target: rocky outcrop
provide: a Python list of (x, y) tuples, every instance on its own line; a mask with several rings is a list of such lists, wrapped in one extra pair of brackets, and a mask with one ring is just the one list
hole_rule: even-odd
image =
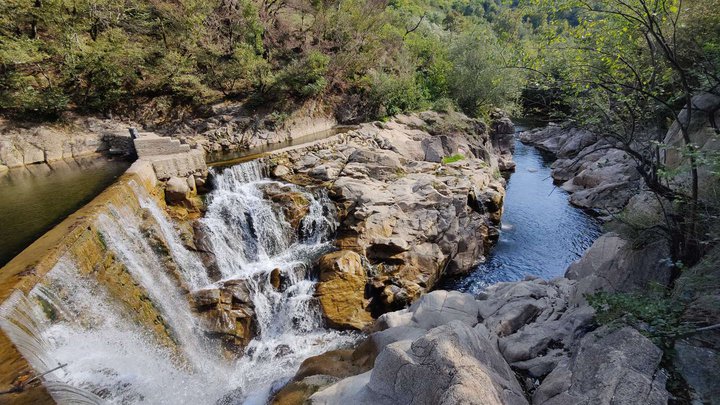
[(576, 293), (572, 300), (582, 303), (584, 294), (590, 294), (600, 290), (626, 292), (641, 290), (648, 288), (653, 282), (664, 286), (669, 283), (671, 270), (670, 253), (664, 240), (659, 240), (638, 248), (633, 247), (631, 243), (616, 233), (612, 232), (603, 235), (595, 241), (582, 258), (569, 266), (565, 276), (578, 282)]
[(497, 234), (504, 193), (504, 180), (499, 176), (497, 156), (485, 124), (458, 114), (444, 115), (430, 112), (409, 116), (400, 116), (387, 123), (363, 124), (361, 128), (338, 136), (337, 142), (276, 154), (269, 158), (270, 172), (289, 182), (326, 187), (339, 209), (340, 223), (336, 244), (339, 249), (357, 253), (369, 263), (365, 283), (353, 283), (358, 298), (366, 292), (370, 310), (376, 314), (403, 307), (431, 289), (444, 275), (464, 273), (479, 263)]
[[(688, 124), (690, 140), (695, 147), (697, 155), (702, 159), (714, 159), (720, 147), (720, 141), (718, 137), (718, 122), (720, 122), (720, 95), (712, 93), (703, 93), (692, 98), (693, 110), (690, 121)], [(662, 150), (661, 155), (663, 162), (669, 168), (677, 172), (671, 184), (675, 188), (688, 192), (690, 181), (690, 164), (684, 149), (685, 144), (679, 123), (675, 121), (668, 131), (663, 142), (667, 147)], [(697, 171), (700, 183), (699, 192), (700, 198), (715, 202), (718, 197), (718, 176), (711, 164), (701, 164)], [(680, 120), (687, 121), (687, 108), (680, 113)]]
[(204, 322), (204, 330), (211, 336), (221, 339), (229, 353), (241, 352), (244, 348), (257, 333), (254, 307), (250, 288), (247, 280), (237, 279), (224, 281), (215, 286), (193, 291), (191, 300), (196, 310), (201, 316)]
[(512, 158), (515, 150), (515, 126), (506, 113), (497, 109), (491, 116), (493, 121), (491, 127), (491, 137), (494, 149), (498, 155), (498, 166), (501, 171), (514, 171), (516, 166)]
[(214, 106), (210, 117), (193, 119), (162, 130), (168, 134), (175, 137), (185, 144), (202, 149), (210, 154), (241, 149), (250, 149), (292, 140), (316, 133), (332, 130), (338, 123), (332, 115), (314, 102), (310, 101), (290, 114), (271, 112), (264, 112), (258, 113), (238, 104), (223, 104)]
[[(377, 332), (372, 333), (354, 352), (348, 352), (340, 363), (357, 365), (339, 368), (326, 364), (298, 374), (293, 384), (300, 384), (310, 377), (324, 381), (286, 404), (309, 402), (315, 404), (355, 403), (360, 404), (528, 404), (611, 403), (665, 404), (669, 398), (665, 387), (665, 374), (660, 370), (661, 350), (638, 332), (630, 328), (612, 329), (605, 327), (595, 330), (592, 307), (571, 303), (578, 282), (562, 278), (548, 282), (538, 279), (496, 284), (478, 297), (451, 291), (434, 291), (422, 297), (407, 309), (381, 315), (376, 324)], [(357, 366), (360, 358), (372, 369)], [(323, 356), (319, 358), (332, 363), (332, 357)]]
[(571, 359), (563, 361), (546, 377), (533, 396), (533, 404), (542, 405), (555, 405), (584, 403), (606, 404), (667, 404), (669, 396), (665, 389), (666, 377), (660, 366), (662, 351), (637, 331), (629, 327), (613, 331), (607, 328), (598, 329), (581, 339), (576, 352)]
[(605, 140), (588, 131), (575, 128), (567, 128), (552, 124), (547, 127), (524, 132), (520, 136), (521, 141), (553, 154), (558, 158), (552, 165), (552, 177), (562, 188), (570, 193), (570, 202), (576, 206), (595, 210), (601, 213), (617, 213), (627, 204), (631, 197), (641, 189), (641, 178), (634, 165), (634, 161), (624, 152), (615, 148)]
[[(720, 377), (720, 330), (716, 328), (691, 334), (675, 342), (675, 354), (673, 361), (675, 368), (688, 385), (691, 398), (699, 403), (716, 404), (720, 396), (720, 388), (717, 383)], [(720, 324), (720, 248), (716, 247), (707, 253), (701, 262), (691, 268), (685, 269), (676, 282), (673, 297), (679, 302), (684, 303), (685, 309), (682, 318), (683, 322), (699, 328), (705, 328)]]
[(76, 120), (65, 126), (55, 125), (37, 125), (31, 124), (25, 125), (7, 122), (0, 122), (0, 172), (10, 168), (41, 163), (49, 163), (66, 159), (73, 159), (101, 154), (105, 154), (129, 156), (133, 154), (132, 142), (126, 125), (114, 121), (86, 118)]

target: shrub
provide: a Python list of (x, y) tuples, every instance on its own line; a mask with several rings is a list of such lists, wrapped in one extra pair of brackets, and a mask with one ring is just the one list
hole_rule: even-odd
[(671, 349), (675, 338), (689, 330), (688, 326), (682, 322), (682, 316), (686, 306), (680, 301), (667, 294), (666, 289), (656, 284), (647, 291), (628, 293), (617, 293), (599, 292), (587, 297), (589, 303), (596, 311), (596, 320), (602, 325), (632, 326), (649, 338), (657, 345), (665, 350)]
[(319, 51), (311, 51), (304, 58), (296, 60), (286, 67), (278, 76), (277, 83), (282, 89), (298, 96), (309, 97), (316, 96), (322, 93), (327, 85), (326, 75), (330, 58)]
[(465, 157), (461, 154), (455, 154), (453, 155), (444, 157), (442, 160), (442, 164), (448, 164), (457, 162), (463, 160)]
[(396, 75), (392, 75), (381, 72), (373, 72), (370, 77), (371, 81), (370, 100), (375, 105), (375, 109), (378, 117), (390, 117), (405, 112), (416, 110), (426, 106), (427, 102), (415, 80), (414, 74), (408, 73), (401, 73)]

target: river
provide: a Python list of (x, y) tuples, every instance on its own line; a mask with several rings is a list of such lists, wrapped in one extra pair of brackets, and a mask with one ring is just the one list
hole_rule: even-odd
[[(441, 288), (477, 293), (493, 283), (520, 280), (527, 276), (535, 276), (547, 279), (563, 276), (568, 265), (579, 258), (601, 233), (600, 222), (585, 211), (570, 205), (567, 192), (553, 184), (550, 166), (553, 160), (534, 147), (522, 144), (516, 137), (514, 159), (517, 165), (515, 173), (510, 175), (507, 186), (499, 241), (488, 256), (485, 262), (464, 278), (445, 281)], [(525, 127), (517, 125), (517, 132), (525, 131)]]

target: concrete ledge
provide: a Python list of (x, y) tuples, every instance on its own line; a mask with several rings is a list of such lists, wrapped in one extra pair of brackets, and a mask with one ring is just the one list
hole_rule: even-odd
[(169, 155), (190, 152), (190, 146), (181, 143), (179, 140), (168, 137), (162, 137), (152, 133), (141, 133), (139, 137), (134, 140), (135, 149), (139, 158), (143, 158), (161, 155)]
[(172, 177), (186, 177), (193, 174), (203, 174), (207, 172), (207, 167), (204, 155), (204, 151), (198, 149), (194, 149), (184, 153), (178, 153), (174, 154), (153, 156), (142, 158), (143, 161), (149, 162), (152, 166), (158, 180), (167, 180)]

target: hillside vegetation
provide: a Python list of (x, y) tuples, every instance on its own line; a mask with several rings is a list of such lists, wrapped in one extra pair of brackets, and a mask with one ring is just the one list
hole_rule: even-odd
[(520, 40), (531, 31), (515, 9), (501, 5), (499, 0), (426, 1), (422, 0), (338, 0), (334, 1), (272, 0), (98, 0), (6, 0), (0, 6), (0, 109), (7, 115), (51, 119), (70, 109), (85, 113), (121, 114), (140, 119), (149, 111), (172, 118), (178, 114), (202, 112), (205, 106), (224, 100), (249, 100), (251, 104), (285, 110), (307, 99), (320, 99), (335, 109), (342, 121), (351, 121), (391, 115), (403, 111), (457, 103), (467, 112), (474, 115), (488, 111), (491, 106), (509, 107), (517, 100), (523, 85), (523, 71), (505, 68), (518, 62)]

